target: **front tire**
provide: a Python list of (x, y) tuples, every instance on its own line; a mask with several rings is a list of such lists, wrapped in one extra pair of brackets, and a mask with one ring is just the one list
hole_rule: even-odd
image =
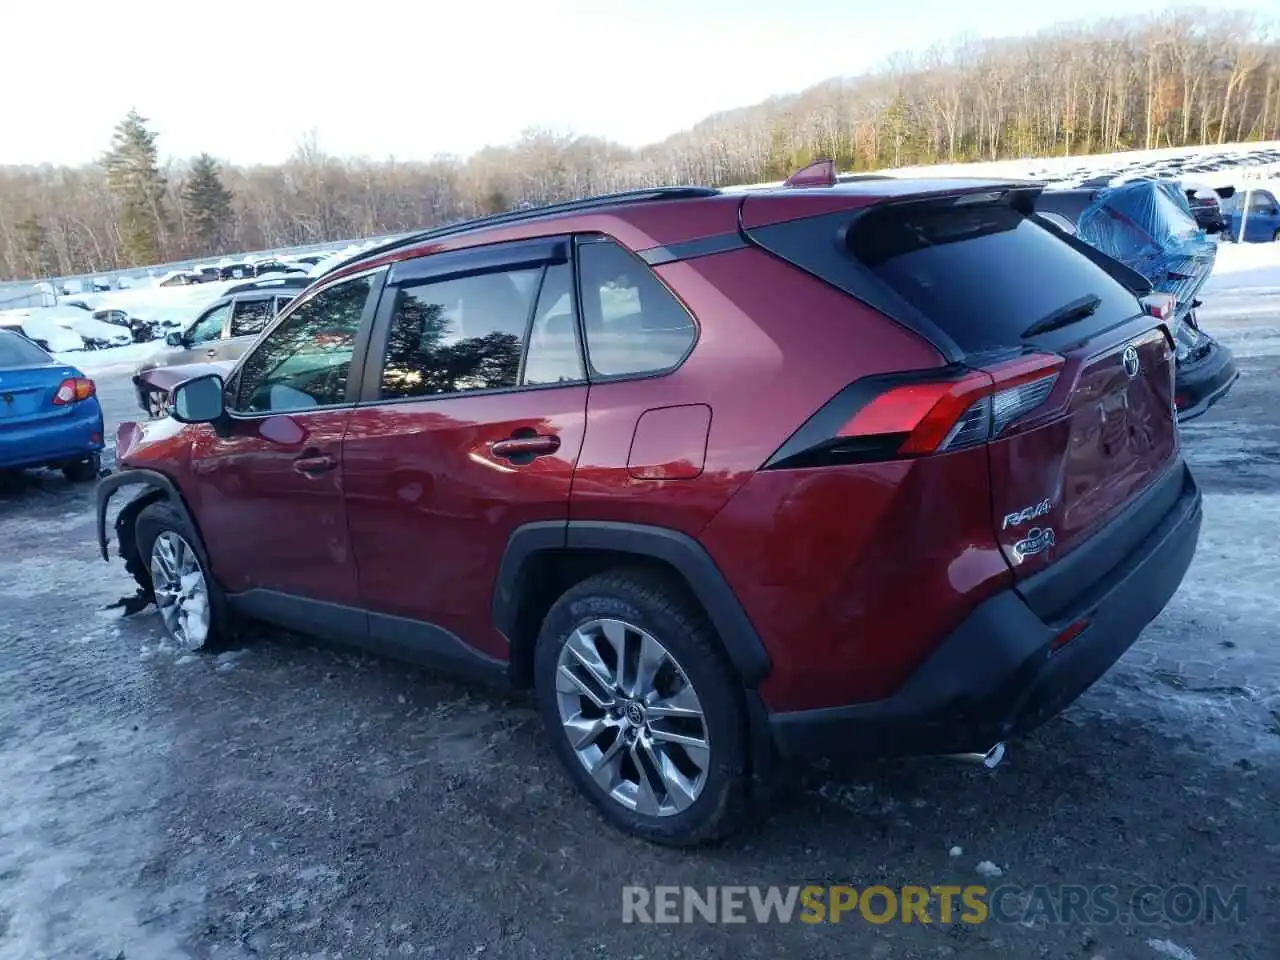
[(676, 846), (689, 846), (721, 839), (739, 827), (748, 805), (747, 726), (741, 688), (704, 613), (678, 582), (640, 567), (593, 576), (569, 589), (550, 609), (539, 636), (534, 662), (537, 703), (555, 751), (577, 785), (613, 825), (649, 841)]
[(232, 629), (224, 595), (206, 568), (198, 536), (190, 527), (183, 513), (166, 500), (146, 505), (139, 513), (135, 525), (135, 543), (142, 566), (146, 569), (151, 593), (168, 635), (175, 645), (186, 652), (219, 649), (232, 641)]

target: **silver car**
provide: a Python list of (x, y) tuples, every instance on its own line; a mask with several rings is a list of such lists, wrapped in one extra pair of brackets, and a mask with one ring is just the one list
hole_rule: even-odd
[(160, 351), (138, 366), (133, 379), (140, 407), (153, 418), (165, 415), (168, 391), (163, 384), (170, 378), (156, 376), (154, 372), (169, 367), (235, 361), (251, 346), (257, 337), (278, 312), (301, 292), (301, 287), (273, 286), (256, 289), (236, 289), (207, 307), (181, 332), (170, 333), (165, 339), (168, 346), (180, 349)]

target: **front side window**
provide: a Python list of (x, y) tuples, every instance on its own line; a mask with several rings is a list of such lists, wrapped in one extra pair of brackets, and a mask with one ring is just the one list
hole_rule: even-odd
[(188, 340), (193, 345), (208, 342), (221, 338), (227, 316), (231, 311), (231, 304), (226, 304), (207, 313), (196, 322), (188, 333)]
[(275, 298), (275, 307), (274, 312), (277, 314), (284, 310), (287, 305), (294, 299), (292, 296), (281, 296)]
[(302, 303), (259, 343), (239, 370), (236, 409), (248, 413), (271, 413), (302, 410), (312, 407), (340, 404), (346, 401), (349, 372), (361, 321), (372, 285), (372, 277), (365, 276), (336, 284), (321, 291)]
[(595, 372), (605, 376), (634, 375), (662, 372), (676, 366), (688, 352), (697, 334), (691, 315), (643, 262), (615, 242), (594, 240), (580, 244), (578, 251), (583, 316), (588, 356)]
[(381, 399), (402, 399), (517, 386), (526, 328), (543, 269), (534, 268), (407, 284), (396, 289), (381, 384)]
[(273, 314), (271, 298), (254, 300), (242, 300), (235, 304), (232, 318), (230, 336), (237, 337), (260, 334)]

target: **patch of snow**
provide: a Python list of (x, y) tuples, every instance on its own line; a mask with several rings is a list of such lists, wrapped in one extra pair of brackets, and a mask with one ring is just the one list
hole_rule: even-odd
[(124, 346), (94, 351), (83, 351), (71, 353), (54, 353), (53, 356), (56, 361), (74, 366), (89, 375), (100, 374), (134, 368), (143, 361), (155, 355), (177, 349), (167, 346), (161, 340), (147, 343), (132, 343)]
[(1196, 960), (1196, 955), (1189, 949), (1178, 945), (1170, 940), (1164, 939), (1149, 938), (1146, 943), (1156, 954), (1176, 960)]

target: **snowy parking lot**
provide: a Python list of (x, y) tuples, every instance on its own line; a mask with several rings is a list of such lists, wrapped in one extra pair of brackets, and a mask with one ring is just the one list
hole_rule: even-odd
[[(659, 849), (612, 832), (577, 795), (545, 744), (530, 703), (462, 687), (402, 665), (322, 649), (301, 638), (263, 629), (221, 656), (180, 656), (166, 644), (152, 609), (127, 618), (110, 605), (133, 591), (122, 564), (100, 562), (93, 536), (92, 490), (34, 471), (0, 489), (0, 874), (0, 960), (297, 957), (549, 957), (752, 957), (1274, 958), (1280, 938), (1280, 652), (1275, 621), (1280, 552), (1272, 522), (1280, 513), (1280, 245), (1224, 248), (1200, 314), (1202, 326), (1234, 350), (1243, 376), (1225, 402), (1183, 429), (1184, 450), (1205, 491), (1205, 521), (1197, 559), (1175, 600), (1117, 667), (1063, 715), (1011, 749), (995, 773), (940, 758), (796, 769), (774, 816), (723, 847), (691, 853)], [(805, 884), (1114, 884), (1125, 898), (1142, 885), (1247, 888), (1247, 913), (1240, 922), (1061, 924), (839, 924), (630, 926), (622, 923), (623, 885)], [(109, 431), (137, 414), (126, 361), (92, 359)]]

